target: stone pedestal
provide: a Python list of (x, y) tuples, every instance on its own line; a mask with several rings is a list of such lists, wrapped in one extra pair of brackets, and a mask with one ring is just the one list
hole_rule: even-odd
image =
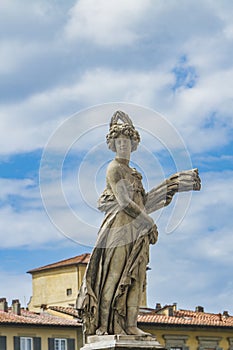
[(87, 342), (84, 347), (81, 348), (81, 350), (102, 350), (106, 349), (111, 350), (129, 350), (127, 349), (144, 350), (150, 349), (153, 350), (160, 350), (164, 349), (160, 344), (154, 337), (150, 336), (145, 336), (123, 335), (107, 335), (99, 336), (96, 335), (87, 337)]

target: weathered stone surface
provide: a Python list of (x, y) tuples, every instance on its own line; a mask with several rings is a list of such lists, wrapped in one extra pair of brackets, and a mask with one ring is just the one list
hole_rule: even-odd
[(80, 349), (83, 350), (100, 350), (104, 349), (113, 350), (125, 350), (129, 349), (142, 350), (142, 349), (149, 350), (162, 350), (163, 348), (155, 338), (151, 336), (147, 336), (123, 335), (105, 335), (103, 336), (91, 336), (87, 337), (87, 342), (85, 346)]
[[(129, 165), (131, 152), (136, 150), (140, 137), (128, 115), (121, 111), (117, 111), (112, 117), (107, 141), (109, 148), (116, 153), (115, 159), (109, 163), (106, 176), (106, 188), (98, 201), (98, 208), (106, 214), (99, 231), (97, 240), (89, 262), (77, 300), (77, 308), (83, 320), (85, 335), (99, 335), (98, 341), (94, 341), (97, 338), (91, 338), (94, 343), (89, 342), (87, 346), (92, 349), (93, 344), (101, 349), (100, 343), (107, 340), (108, 348), (123, 348), (127, 346), (136, 349), (146, 345), (151, 347), (156, 346), (156, 341), (147, 338), (148, 334), (137, 327), (137, 317), (143, 290), (145, 286), (146, 268), (149, 261), (149, 245), (156, 243), (158, 235), (157, 228), (149, 214), (154, 211), (169, 204), (176, 193), (186, 191), (200, 189), (200, 180), (197, 169), (180, 172), (175, 174), (147, 193), (145, 191), (142, 184), (142, 177), (140, 173)], [(120, 334), (133, 335), (134, 338), (119, 336)], [(104, 335), (113, 335), (109, 338), (101, 338)], [(140, 336), (140, 340), (135, 337)]]

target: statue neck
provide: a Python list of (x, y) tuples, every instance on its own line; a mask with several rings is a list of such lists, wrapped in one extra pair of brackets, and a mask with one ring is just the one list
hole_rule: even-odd
[(115, 160), (120, 163), (125, 165), (129, 165), (129, 159), (117, 157), (116, 156)]

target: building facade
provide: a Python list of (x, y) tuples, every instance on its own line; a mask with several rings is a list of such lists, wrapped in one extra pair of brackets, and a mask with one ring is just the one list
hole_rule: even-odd
[(168, 350), (233, 350), (233, 317), (226, 311), (221, 314), (205, 313), (203, 307), (197, 307), (195, 311), (187, 310), (177, 310), (176, 304), (174, 304), (152, 310), (143, 311), (139, 314), (138, 319), (139, 327), (155, 335), (160, 343)]
[(33, 293), (30, 301), (28, 307), (30, 311), (38, 312), (41, 308), (49, 306), (64, 306), (68, 307), (70, 306), (74, 307), (75, 305), (77, 296), (89, 258), (90, 254), (84, 254), (41, 267), (28, 271), (32, 276), (32, 289)]
[(79, 349), (82, 345), (82, 327), (76, 318), (69, 318), (69, 319), (62, 317), (50, 315), (48, 312), (44, 311), (38, 314), (31, 312), (20, 307), (18, 300), (14, 301), (12, 307), (8, 308), (6, 299), (2, 298), (0, 301), (0, 350), (74, 350)]
[[(75, 308), (75, 302), (89, 258), (89, 253), (78, 256), (28, 271), (32, 276), (33, 294), (27, 309), (21, 308), (18, 300), (14, 300), (9, 308), (5, 298), (0, 299), (0, 350), (79, 350), (83, 344), (82, 325)], [(155, 336), (162, 346), (169, 350), (233, 350), (233, 317), (227, 311), (217, 314), (205, 312), (203, 307), (198, 306), (195, 310), (178, 310), (176, 304), (162, 306), (158, 303), (155, 309), (150, 309), (146, 307), (141, 307), (138, 317), (138, 323), (139, 327)]]

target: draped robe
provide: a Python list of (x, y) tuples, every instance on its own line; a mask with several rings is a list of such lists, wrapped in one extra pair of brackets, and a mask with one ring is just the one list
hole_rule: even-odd
[[(84, 324), (84, 331), (86, 335), (94, 334), (101, 324), (101, 298), (103, 290), (106, 284), (110, 279), (112, 272), (117, 273), (118, 277), (114, 285), (114, 291), (109, 300), (110, 304), (108, 312), (108, 334), (126, 334), (127, 299), (130, 289), (135, 281), (139, 282), (139, 294), (141, 294), (145, 285), (146, 269), (149, 259), (149, 244), (156, 242), (157, 236), (145, 223), (140, 216), (140, 211), (144, 210), (144, 205), (146, 201), (146, 195), (141, 181), (142, 177), (139, 172), (125, 164), (120, 162), (115, 159), (109, 165), (106, 178), (107, 185), (105, 190), (99, 200), (99, 209), (105, 213), (104, 219), (99, 231), (97, 241), (91, 255), (77, 299), (77, 308)], [(116, 261), (120, 255), (120, 268)]]

